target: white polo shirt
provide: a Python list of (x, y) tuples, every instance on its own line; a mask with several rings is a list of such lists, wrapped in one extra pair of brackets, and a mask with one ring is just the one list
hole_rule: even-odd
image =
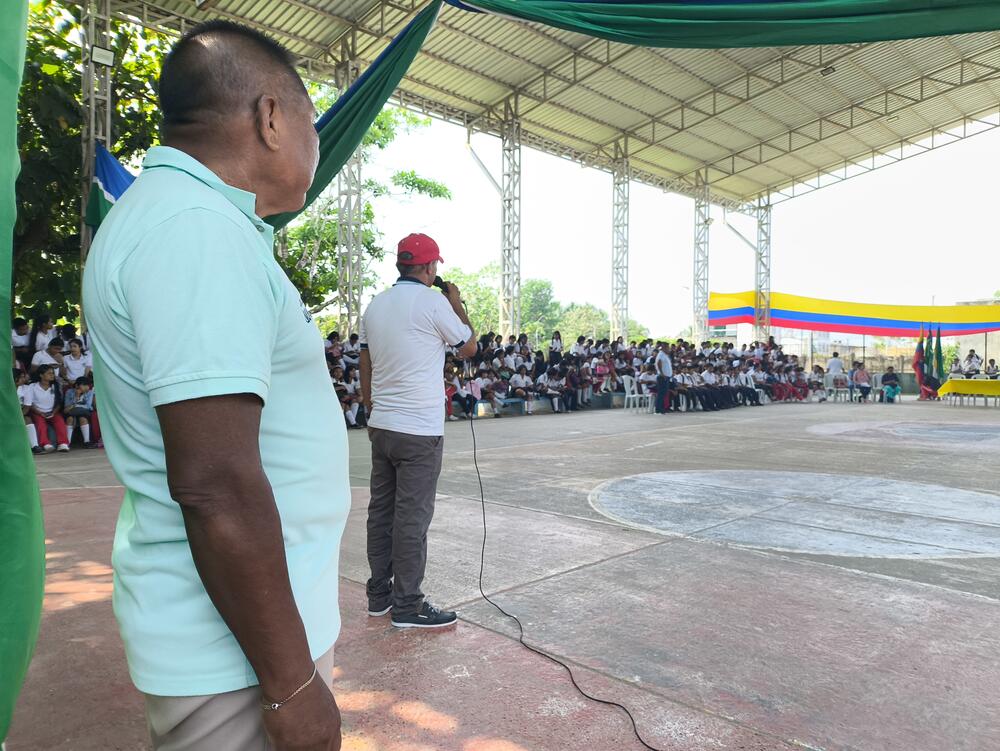
[(27, 347), (30, 342), (30, 332), (23, 334), (18, 334), (16, 330), (12, 328), (11, 335), (11, 341), (12, 347)]
[(442, 373), (446, 347), (460, 348), (473, 335), (470, 327), (461, 321), (444, 295), (414, 279), (401, 278), (389, 289), (375, 296), (363, 315), (359, 332), (361, 348), (369, 350), (372, 366), (372, 394), (373, 410), (368, 422), (371, 427), (414, 435), (440, 436), (444, 433), (445, 397)]
[(40, 330), (37, 332), (35, 346), (36, 351), (41, 351), (46, 349), (50, 341), (58, 336), (58, 332), (56, 328), (53, 328), (46, 332)]
[(64, 363), (67, 375), (67, 379), (71, 382), (75, 382), (79, 378), (84, 376), (87, 368), (92, 368), (92, 361), (90, 353), (83, 353), (79, 358), (75, 358), (70, 355), (64, 355)]
[(657, 355), (655, 361), (657, 374), (666, 377), (672, 377), (673, 373), (672, 362), (670, 356), (666, 352), (660, 351)]
[(58, 368), (59, 364), (57, 360), (50, 355), (45, 349), (38, 351), (32, 356), (31, 365), (34, 367), (45, 365), (52, 365)]
[(48, 414), (54, 411), (55, 405), (56, 390), (54, 385), (50, 385), (47, 389), (37, 382), (29, 385), (25, 402), (26, 406), (32, 406), (42, 412)]

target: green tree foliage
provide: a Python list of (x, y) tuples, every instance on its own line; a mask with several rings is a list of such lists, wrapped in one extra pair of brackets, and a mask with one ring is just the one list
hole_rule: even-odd
[[(20, 310), (47, 309), (57, 317), (75, 318), (80, 299), (80, 213), (82, 185), (81, 142), (83, 111), (81, 88), (78, 7), (49, 0), (31, 0), (26, 65), (18, 118), (22, 168), (17, 184), (18, 215), (14, 239), (14, 298)], [(160, 118), (154, 87), (164, 57), (173, 40), (135, 26), (115, 21), (112, 27), (116, 64), (112, 70), (112, 154), (126, 165), (136, 165), (149, 147), (157, 143)], [(336, 183), (279, 239), (277, 257), (308, 305), (318, 310), (328, 304), (338, 288), (340, 252), (337, 246)], [(448, 199), (451, 194), (446, 186), (408, 170), (392, 174), (388, 185), (368, 180), (363, 197), (361, 229), (366, 264), (383, 253), (371, 200), (373, 196), (395, 193)], [(384, 149), (400, 134), (428, 124), (429, 120), (401, 109), (385, 108), (363, 138), (361, 158), (366, 163), (375, 151)], [(337, 91), (328, 87), (310, 83), (310, 92), (319, 111), (325, 111), (335, 100)]]
[(475, 272), (467, 273), (456, 267), (449, 269), (445, 275), (447, 280), (453, 282), (458, 286), (471, 323), (477, 335), (481, 336), (488, 332), (499, 332), (499, 305), (498, 301), (500, 269), (499, 263), (492, 263)]
[(629, 318), (626, 327), (627, 333), (626, 338), (626, 342), (637, 341), (637, 342), (650, 337), (649, 329), (633, 319)]
[(555, 329), (559, 330), (563, 340), (567, 346), (579, 336), (584, 336), (588, 338), (601, 339), (609, 337), (610, 331), (610, 318), (607, 312), (589, 303), (571, 303), (563, 309), (560, 316)]
[[(554, 297), (553, 287), (551, 281), (539, 279), (524, 279), (521, 286), (521, 333), (526, 333), (535, 347), (547, 343), (554, 330), (559, 330), (567, 346), (581, 335), (591, 338), (602, 339), (610, 337), (610, 318), (608, 312), (588, 303), (561, 305)], [(476, 272), (467, 273), (455, 267), (448, 272), (448, 279), (456, 282), (460, 288), (472, 323), (478, 335), (492, 331), (499, 334), (499, 293), (500, 265), (494, 262)], [(640, 340), (649, 337), (648, 329), (630, 318), (628, 325), (628, 340)]]
[(522, 333), (526, 333), (532, 341), (542, 341), (548, 338), (556, 327), (561, 313), (561, 307), (554, 297), (552, 284), (549, 280), (527, 279), (522, 282), (521, 289), (521, 311)]
[[(22, 309), (49, 308), (54, 315), (74, 317), (79, 300), (80, 256), (81, 150), (82, 107), (79, 36), (79, 8), (46, 0), (33, 0), (30, 7), (26, 61), (18, 114), (21, 172), (16, 185), (18, 212), (14, 235), (14, 298)], [(112, 45), (117, 61), (112, 73), (113, 142), (109, 150), (125, 162), (132, 161), (156, 141), (159, 119), (153, 84), (168, 42), (162, 35), (115, 21), (112, 26)]]
[[(336, 180), (288, 229), (277, 245), (277, 259), (301, 293), (305, 304), (316, 313), (336, 303), (338, 289), (345, 276), (346, 257), (338, 242), (339, 229), (337, 201), (337, 185)], [(391, 185), (368, 178), (363, 185), (360, 229), (363, 249), (362, 270), (365, 288), (372, 288), (378, 281), (370, 270), (371, 263), (384, 257), (384, 248), (371, 201), (376, 197), (394, 194), (410, 196), (420, 195), (432, 198), (451, 199), (450, 190), (443, 184), (421, 176), (412, 171), (398, 171), (390, 177)], [(400, 135), (429, 125), (429, 120), (402, 109), (387, 107), (381, 111), (362, 142), (360, 157), (363, 165), (370, 162), (375, 153), (386, 148)], [(309, 91), (320, 111), (327, 109), (336, 100), (336, 90), (312, 84)]]
[[(607, 312), (591, 304), (579, 304), (573, 303), (563, 308), (556, 328), (560, 331), (564, 342), (575, 341), (578, 336), (597, 339), (610, 339), (611, 335), (610, 317)], [(649, 336), (648, 329), (633, 319), (629, 319), (626, 328), (625, 341), (639, 341)]]

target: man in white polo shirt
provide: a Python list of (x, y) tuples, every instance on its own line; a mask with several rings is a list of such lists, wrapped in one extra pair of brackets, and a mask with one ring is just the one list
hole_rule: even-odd
[(367, 411), (372, 451), (371, 498), (369, 507), (367, 547), (371, 576), (367, 584), (370, 616), (381, 616), (391, 611), (393, 626), (429, 628), (448, 626), (456, 621), (455, 612), (439, 610), (424, 599), (421, 587), (426, 565), (426, 536), (433, 515), (437, 479), (441, 468), (445, 410), (445, 395), (442, 375), (446, 348), (452, 346), (463, 359), (475, 354), (478, 344), (455, 285), (448, 282), (446, 296), (432, 289), (441, 257), (436, 242), (426, 235), (413, 234), (399, 242), (396, 265), (401, 276), (392, 287), (373, 298), (360, 324), (361, 388)]

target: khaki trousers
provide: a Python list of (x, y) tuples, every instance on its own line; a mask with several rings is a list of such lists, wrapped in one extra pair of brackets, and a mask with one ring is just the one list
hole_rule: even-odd
[[(271, 751), (273, 747), (264, 731), (260, 706), (261, 693), (258, 685), (239, 690), (215, 695), (183, 697), (168, 697), (145, 694), (147, 723), (154, 751)], [(332, 648), (316, 661), (318, 677), (332, 688), (334, 649)]]

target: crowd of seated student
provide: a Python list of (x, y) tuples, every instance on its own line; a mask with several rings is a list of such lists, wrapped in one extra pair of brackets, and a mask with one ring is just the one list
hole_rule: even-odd
[(339, 331), (329, 333), (325, 341), (326, 358), (332, 384), (344, 413), (345, 421), (349, 428), (363, 428), (368, 424), (361, 394), (359, 369), (360, 355), (359, 335), (351, 334), (346, 341), (340, 338)]
[(70, 450), (74, 435), (78, 433), (85, 448), (102, 447), (92, 376), (92, 360), (86, 346), (86, 335), (78, 336), (76, 327), (71, 324), (56, 327), (48, 314), (36, 316), (31, 325), (20, 316), (12, 320), (12, 357), (13, 375), (31, 449), (35, 453), (65, 452)]
[[(772, 401), (805, 400), (812, 393), (826, 399), (822, 368), (817, 367), (808, 378), (795, 355), (786, 357), (773, 341), (741, 346), (705, 342), (700, 347), (682, 340), (669, 344), (649, 339), (626, 344), (623, 338), (596, 340), (581, 336), (567, 349), (558, 330), (549, 341), (547, 354), (544, 350), (531, 351), (527, 336), (503, 338), (489, 332), (480, 339), (477, 353), (468, 364), (447, 357), (444, 374), (448, 418), (473, 417), (476, 401), (492, 402), (494, 416), (499, 418), (504, 399), (511, 397), (523, 399), (526, 415), (534, 414), (536, 402), (546, 400), (556, 414), (589, 408), (595, 394), (626, 391), (626, 378), (633, 379), (633, 387), (662, 401), (665, 412), (698, 406), (709, 411), (761, 404), (759, 392), (765, 392)], [(654, 363), (659, 351), (667, 354), (673, 366), (666, 393), (656, 396), (657, 374)]]

